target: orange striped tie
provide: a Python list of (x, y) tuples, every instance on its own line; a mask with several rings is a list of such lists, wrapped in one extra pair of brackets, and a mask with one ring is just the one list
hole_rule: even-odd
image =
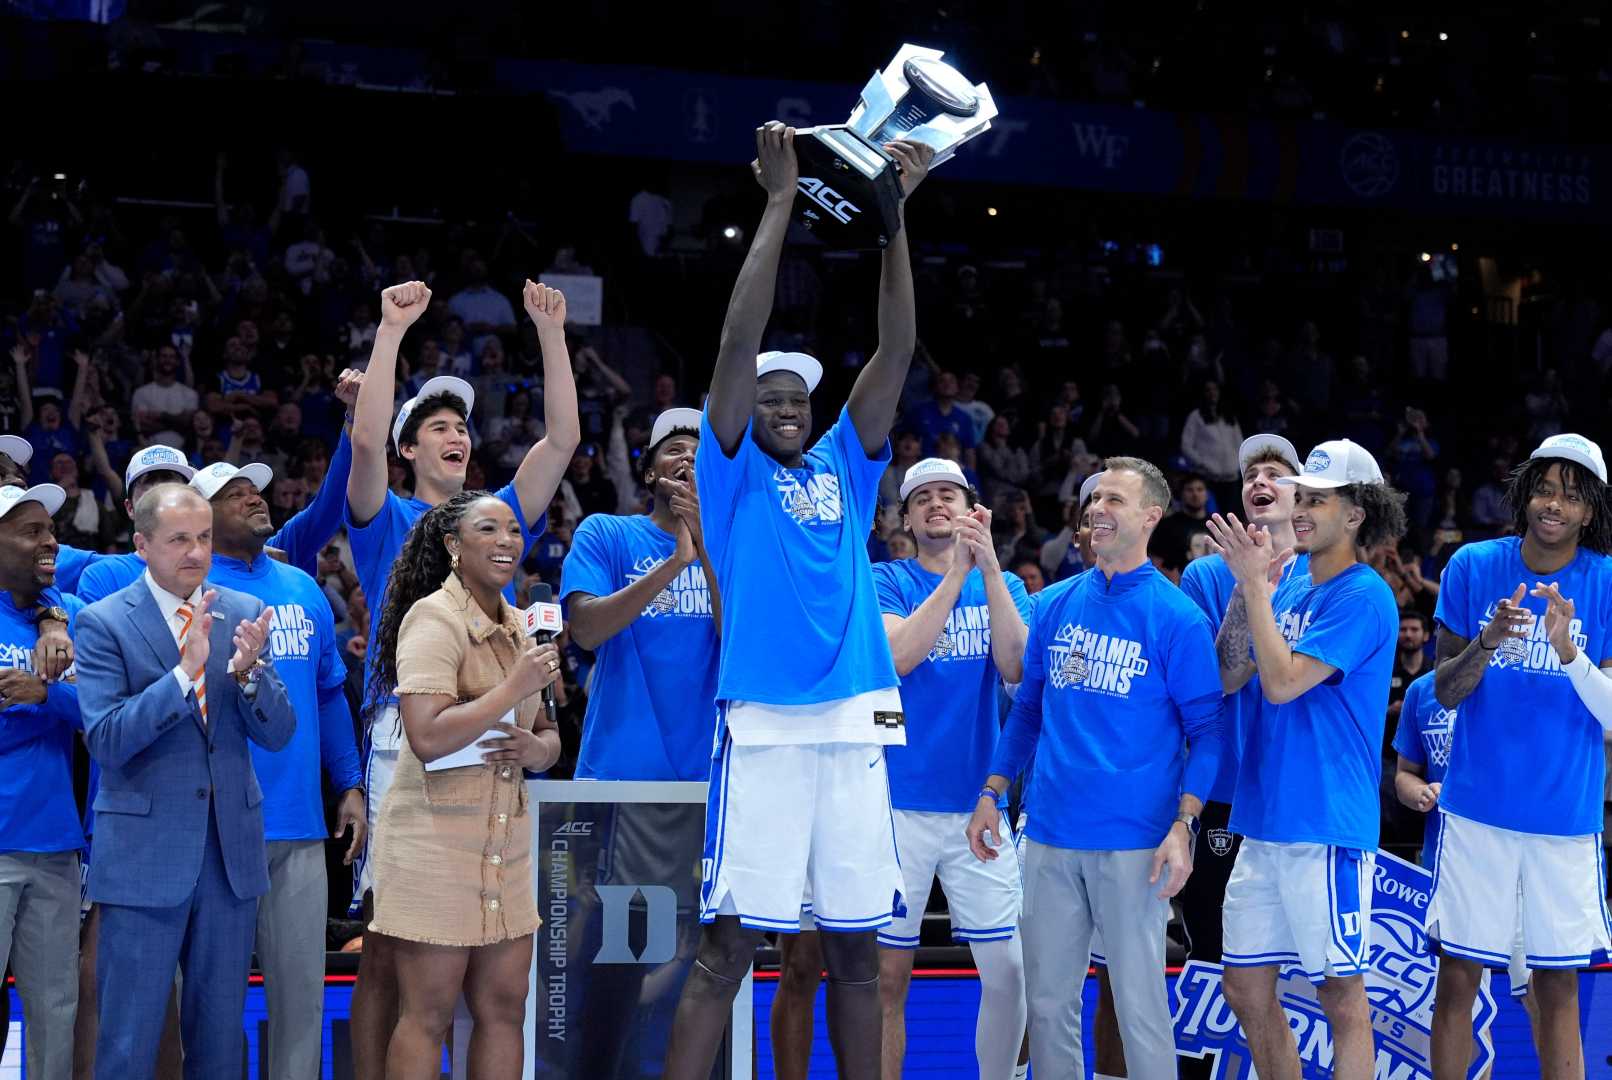
[[(180, 605), (178, 612), (183, 621), (180, 632), (179, 645), (181, 653), (183, 653), (193, 624), (193, 608), (188, 602)], [(205, 724), (207, 717), (205, 678), (205, 668), (194, 680), (194, 692), (200, 713)]]

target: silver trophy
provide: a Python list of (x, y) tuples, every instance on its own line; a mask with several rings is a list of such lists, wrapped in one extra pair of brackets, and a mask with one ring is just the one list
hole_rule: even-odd
[(905, 43), (885, 69), (876, 72), (864, 88), (847, 124), (797, 129), (795, 144), (800, 172), (794, 218), (830, 246), (841, 249), (885, 248), (899, 230), (901, 191), (898, 166), (882, 144), (901, 139), (924, 143), (936, 151), (931, 168), (949, 159), (960, 145), (988, 130), (998, 110), (985, 83), (974, 84), (941, 59), (942, 51)]

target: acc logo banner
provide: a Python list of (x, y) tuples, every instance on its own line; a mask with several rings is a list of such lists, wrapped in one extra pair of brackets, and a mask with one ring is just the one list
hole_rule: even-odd
[[(1379, 850), (1376, 857), (1366, 980), (1377, 1057), (1373, 1074), (1380, 1080), (1431, 1080), (1430, 1035), (1436, 968), (1423, 927), (1432, 879), (1430, 872)], [(1199, 1058), (1214, 1055), (1213, 1080), (1250, 1080), (1255, 1074), (1246, 1039), (1221, 990), (1222, 965), (1190, 960), (1177, 980), (1174, 1026), (1178, 1054)], [(1288, 966), (1278, 979), (1277, 994), (1296, 1038), (1304, 1077), (1320, 1080), (1333, 1076), (1333, 1043), (1329, 1026), (1312, 985), (1294, 966)], [(1484, 983), (1474, 1009), (1475, 1058), (1468, 1075), (1481, 1076), (1495, 1057), (1489, 1031), (1497, 1010), (1488, 982)]]

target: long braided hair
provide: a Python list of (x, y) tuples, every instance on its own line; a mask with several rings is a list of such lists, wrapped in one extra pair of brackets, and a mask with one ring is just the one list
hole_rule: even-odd
[(375, 700), (384, 700), (397, 684), (397, 655), (401, 624), (414, 605), (439, 589), (452, 571), (451, 560), (444, 541), (447, 535), (457, 535), (463, 515), (472, 504), (491, 495), (484, 491), (462, 491), (427, 511), (410, 529), (388, 575), (387, 593), (376, 635), (377, 656), (373, 668), (369, 693)]

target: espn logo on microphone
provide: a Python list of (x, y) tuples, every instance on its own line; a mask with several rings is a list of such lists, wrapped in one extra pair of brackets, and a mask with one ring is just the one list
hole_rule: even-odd
[(541, 632), (549, 632), (557, 635), (563, 631), (563, 618), (561, 606), (550, 602), (537, 602), (523, 611), (526, 633), (531, 636)]

